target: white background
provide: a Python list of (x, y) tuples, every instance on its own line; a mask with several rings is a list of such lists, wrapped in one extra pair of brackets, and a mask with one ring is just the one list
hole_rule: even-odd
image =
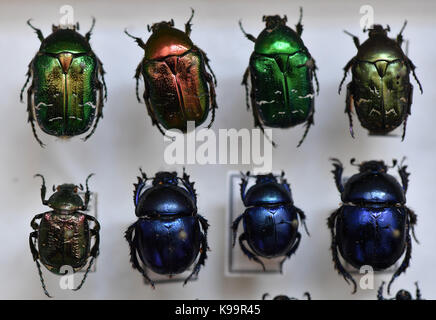
[[(400, 158), (406, 154), (411, 173), (407, 204), (418, 213), (417, 235), (422, 244), (413, 246), (411, 266), (394, 284), (393, 291), (404, 288), (413, 290), (414, 281), (419, 280), (425, 299), (436, 298), (434, 245), (436, 241), (434, 209), (436, 136), (434, 131), (435, 111), (435, 28), (436, 2), (432, 1), (248, 1), (163, 1), (40, 1), (3, 1), (0, 5), (0, 86), (1, 90), (0, 143), (1, 147), (0, 184), (0, 299), (44, 299), (36, 269), (28, 247), (29, 222), (34, 215), (46, 210), (41, 204), (39, 195), (40, 181), (32, 178), (35, 173), (45, 174), (49, 186), (66, 182), (82, 183), (90, 172), (96, 173), (89, 186), (99, 194), (98, 212), (101, 225), (101, 253), (98, 259), (97, 272), (90, 275), (84, 287), (77, 293), (57, 290), (57, 279), (44, 269), (51, 290), (57, 298), (108, 299), (258, 299), (266, 292), (301, 297), (304, 291), (310, 291), (314, 299), (375, 299), (376, 291), (366, 290), (350, 296), (351, 289), (333, 268), (329, 248), (330, 238), (325, 219), (338, 206), (340, 199), (332, 178), (329, 156), (339, 157), (347, 165), (346, 176), (356, 171), (347, 164), (352, 156), (359, 160)], [(273, 170), (284, 169), (292, 186), (295, 203), (306, 212), (311, 238), (304, 236), (297, 254), (285, 264), (285, 275), (259, 276), (252, 278), (224, 278), (226, 215), (226, 174), (228, 170), (247, 170), (251, 166), (235, 165), (190, 165), (186, 168), (196, 183), (200, 212), (211, 222), (209, 244), (212, 250), (198, 280), (182, 288), (181, 284), (163, 285), (154, 290), (144, 285), (139, 273), (130, 267), (127, 243), (122, 236), (126, 227), (135, 220), (132, 189), (140, 165), (150, 176), (159, 170), (168, 168), (163, 159), (164, 141), (157, 129), (152, 127), (143, 104), (138, 104), (135, 97), (133, 74), (143, 54), (141, 49), (122, 32), (126, 26), (132, 33), (147, 39), (146, 24), (174, 18), (177, 28), (183, 28), (193, 6), (196, 10), (192, 34), (193, 41), (208, 53), (218, 80), (217, 92), (219, 108), (213, 130), (220, 128), (253, 128), (252, 114), (245, 109), (245, 94), (240, 82), (254, 45), (242, 36), (237, 24), (241, 17), (247, 31), (256, 35), (265, 27), (261, 20), (263, 14), (287, 14), (289, 25), (293, 27), (298, 19), (298, 7), (304, 3), (303, 39), (319, 66), (320, 94), (316, 101), (315, 124), (301, 148), (295, 148), (303, 132), (303, 127), (273, 132), (279, 147), (273, 151)], [(67, 142), (52, 138), (38, 131), (47, 148), (43, 149), (34, 140), (27, 120), (26, 105), (19, 102), (19, 91), (24, 82), (28, 64), (39, 47), (39, 40), (25, 22), (29, 17), (48, 36), (52, 24), (59, 21), (59, 6), (70, 3), (75, 9), (75, 18), (80, 21), (82, 34), (88, 30), (93, 15), (98, 19), (91, 41), (92, 47), (104, 64), (109, 95), (104, 110), (104, 116), (94, 136), (85, 143), (77, 138)], [(355, 118), (357, 139), (353, 140), (348, 134), (348, 122), (343, 112), (345, 97), (337, 95), (337, 88), (342, 76), (342, 68), (356, 52), (351, 38), (343, 33), (343, 28), (359, 35), (362, 41), (366, 38), (359, 29), (359, 7), (364, 4), (374, 4), (376, 23), (390, 24), (394, 37), (407, 17), (409, 23), (403, 35), (410, 40), (409, 55), (418, 68), (417, 73), (424, 87), (424, 96), (416, 90), (405, 142), (393, 137), (368, 137)], [(389, 274), (377, 278), (376, 286), (383, 280), (389, 280)]]

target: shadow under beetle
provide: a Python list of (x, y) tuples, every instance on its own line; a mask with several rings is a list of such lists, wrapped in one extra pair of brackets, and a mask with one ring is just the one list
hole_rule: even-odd
[(348, 115), (351, 135), (354, 139), (352, 116), (352, 106), (354, 106), (361, 125), (375, 135), (384, 135), (395, 129), (403, 123), (403, 129), (402, 140), (404, 140), (406, 129), (407, 119), (411, 112), (413, 86), (410, 82), (409, 74), (412, 73), (419, 86), (421, 93), (423, 92), (422, 87), (415, 73), (415, 66), (403, 51), (401, 47), (403, 40), (402, 32), (407, 24), (406, 20), (396, 39), (389, 38), (386, 33), (390, 30), (389, 26), (385, 29), (380, 25), (375, 25), (369, 30), (369, 38), (360, 46), (359, 38), (345, 31), (345, 32), (353, 37), (354, 43), (358, 50), (357, 55), (350, 60), (344, 68), (344, 76), (339, 87), (339, 94), (350, 67), (352, 71), (352, 81), (347, 85), (347, 89), (345, 113)]
[[(411, 294), (411, 293), (403, 289), (397, 292), (396, 296), (394, 298), (388, 299), (384, 298), (383, 293), (383, 289), (385, 282), (383, 282), (378, 290), (377, 297), (378, 300), (414, 300)], [(416, 290), (416, 298), (415, 300), (423, 300), (421, 296), (421, 293), (417, 282), (415, 282)]]
[[(99, 222), (93, 217), (82, 212), (87, 210), (90, 198), (90, 193), (88, 185), (88, 180), (93, 174), (89, 175), (86, 180), (86, 190), (83, 202), (83, 198), (77, 192), (84, 189), (82, 185), (64, 184), (52, 188), (54, 192), (47, 201), (45, 180), (42, 175), (38, 174), (35, 176), (42, 177), (41, 195), (42, 203), (53, 210), (36, 215), (31, 222), (31, 227), (35, 230), (29, 234), (29, 241), (30, 249), (37, 266), (40, 279), (44, 292), (48, 297), (51, 297), (48, 292), (44, 281), (39, 261), (51, 272), (58, 275), (65, 275), (60, 269), (64, 266), (70, 266), (76, 272), (82, 269), (87, 263), (89, 258), (91, 258), (83, 278), (78, 287), (74, 291), (79, 290), (83, 285), (96, 257), (98, 256), (100, 239), (99, 233), (100, 227)], [(89, 222), (94, 222), (94, 227), (90, 229)], [(91, 249), (91, 239), (93, 236), (95, 240)], [(40, 224), (35, 221), (41, 219)], [(36, 247), (37, 242), (38, 250)]]
[[(277, 295), (271, 300), (300, 300), (298, 299), (293, 297), (289, 297), (285, 295)], [(306, 298), (306, 300), (311, 300), (311, 296), (309, 292), (305, 292), (304, 295)], [(262, 295), (262, 300), (266, 300), (266, 299), (269, 295), (270, 294), (266, 293)]]
[(40, 145), (45, 146), (37, 135), (34, 122), (37, 121), (41, 129), (47, 134), (59, 137), (71, 137), (87, 132), (93, 124), (92, 130), (83, 140), (87, 140), (94, 132), (100, 119), (103, 115), (103, 103), (107, 96), (103, 65), (92, 50), (89, 42), (93, 28), (95, 24), (94, 18), (91, 29), (83, 36), (77, 32), (79, 28), (78, 24), (72, 27), (52, 26), (52, 34), (45, 38), (40, 30), (31, 25), (28, 19), (27, 24), (35, 31), (41, 43), (39, 50), (29, 65), (26, 81), (20, 93), (20, 98), (23, 102), (23, 93), (28, 83), (32, 79), (31, 84), (27, 91), (27, 103), (28, 121), (31, 125), (34, 136)]
[[(205, 52), (193, 44), (190, 38), (192, 21), (194, 11), (192, 8), (192, 15), (185, 25), (185, 32), (174, 28), (174, 21), (163, 21), (146, 27), (153, 32), (145, 44), (141, 38), (135, 37), (125, 31), (128, 36), (134, 39), (144, 51), (144, 57), (138, 66), (135, 73), (136, 85), (136, 95), (139, 102), (141, 102), (139, 95), (139, 78), (142, 73), (145, 89), (143, 95), (147, 110), (153, 125), (156, 125), (160, 132), (165, 135), (163, 128), (167, 129), (177, 129), (187, 132), (187, 121), (195, 121), (196, 126), (201, 125), (207, 118), (210, 110), (213, 114), (208, 128), (210, 128), (214, 120), (217, 107), (215, 90), (216, 82), (215, 76), (209, 65), (209, 60)], [(212, 76), (207, 72), (206, 67), (211, 71)]]
[[(337, 188), (341, 194), (342, 205), (339, 209), (332, 213), (328, 219), (328, 224), (332, 238), (331, 247), (334, 265), (338, 272), (343, 276), (347, 283), (352, 282), (354, 286), (353, 294), (357, 288), (355, 280), (344, 268), (338, 256), (338, 250), (345, 261), (358, 269), (365, 265), (369, 265), (376, 271), (386, 269), (391, 266), (405, 253), (404, 260), (394, 273), (388, 285), (388, 294), (391, 285), (395, 279), (408, 268), (412, 250), (410, 230), (416, 240), (414, 233), (414, 226), (417, 220), (415, 213), (406, 206), (406, 195), (410, 173), (406, 172), (407, 167), (402, 164), (398, 167), (398, 172), (401, 178), (402, 185), (391, 175), (387, 173), (388, 168), (383, 161), (367, 161), (357, 165), (360, 172), (352, 176), (343, 184), (342, 178), (343, 168), (341, 161), (332, 158), (334, 168), (333, 173)], [(397, 161), (394, 159), (392, 168), (396, 166)], [(351, 164), (354, 164), (355, 159), (351, 159)]]
[[(240, 186), (241, 198), (246, 208), (243, 214), (237, 217), (232, 224), (233, 236), (233, 246), (235, 245), (238, 226), (242, 219), (244, 232), (239, 237), (239, 243), (242, 251), (249, 258), (262, 265), (263, 270), (265, 271), (265, 264), (257, 257), (260, 256), (266, 258), (284, 257), (280, 264), (280, 272), (282, 272), (282, 266), (286, 259), (297, 251), (301, 238), (300, 232), (298, 232), (299, 218), (308, 234), (305, 222), (305, 215), (303, 211), (294, 205), (289, 184), (284, 177), (284, 172), (279, 176), (280, 182), (278, 182), (277, 177), (272, 174), (260, 175), (251, 176), (249, 171), (246, 175), (242, 174), (242, 180)], [(250, 177), (256, 178), (255, 184), (246, 190), (248, 183)], [(251, 252), (244, 244), (245, 240), (253, 252)]]
[[(184, 171), (181, 179), (176, 172), (158, 172), (154, 178), (148, 178), (145, 173), (141, 171), (141, 177), (138, 177), (138, 183), (134, 185), (134, 194), (135, 214), (139, 219), (129, 227), (125, 233), (125, 237), (129, 244), (132, 267), (138, 270), (154, 289), (154, 281), (150, 279), (140, 262), (156, 273), (170, 276), (184, 272), (191, 266), (199, 255), (198, 260), (189, 276), (184, 280), (184, 285), (190, 280), (193, 275), (198, 275), (200, 268), (206, 262), (208, 249), (207, 238), (207, 231), (209, 226), (207, 220), (197, 212), (197, 197), (193, 182), (189, 181), (189, 177)], [(152, 180), (152, 185), (146, 189), (148, 180)], [(141, 261), (137, 259), (138, 254)]]
[[(298, 146), (302, 144), (310, 128), (314, 123), (314, 99), (313, 78), (315, 78), (318, 93), (319, 89), (315, 71), (317, 68), (314, 60), (305, 46), (301, 38), (303, 27), (301, 23), (302, 17), (302, 8), (300, 8), (300, 18), (296, 26), (296, 32), (286, 25), (287, 19), (286, 14), (282, 19), (279, 15), (269, 16), (263, 16), (262, 20), (266, 23), (266, 27), (257, 38), (245, 32), (240, 20), (239, 24), (242, 31), (249, 40), (255, 43), (254, 51), (250, 58), (249, 66), (245, 72), (242, 83), (246, 89), (247, 108), (250, 109), (250, 100), (254, 118), (254, 125), (264, 131), (264, 126), (276, 128), (289, 128), (305, 122), (307, 126)], [(251, 92), (249, 89), (248, 80), (251, 75)], [(275, 142), (271, 141), (274, 146)]]

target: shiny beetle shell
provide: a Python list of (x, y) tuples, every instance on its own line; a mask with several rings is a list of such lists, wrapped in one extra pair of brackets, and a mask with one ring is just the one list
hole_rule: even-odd
[[(187, 121), (194, 121), (196, 127), (204, 123), (211, 110), (212, 114), (209, 129), (215, 119), (215, 111), (217, 107), (215, 90), (216, 82), (214, 74), (209, 65), (209, 60), (205, 52), (193, 44), (190, 38), (191, 28), (191, 21), (195, 12), (192, 9), (192, 14), (185, 26), (185, 31), (175, 29), (173, 21), (156, 23), (148, 30), (153, 32), (146, 43), (124, 31), (128, 36), (133, 38), (144, 51), (144, 57), (138, 66), (135, 73), (136, 83), (136, 93), (138, 101), (142, 102), (139, 96), (139, 79), (142, 73), (145, 88), (143, 96), (148, 113), (152, 120), (152, 124), (157, 126), (160, 132), (164, 135), (164, 129), (176, 129), (187, 132)], [(206, 71), (207, 67), (211, 74)]]
[(42, 44), (38, 52), (30, 63), (26, 82), (21, 92), (21, 101), (23, 97), (23, 93), (30, 79), (31, 83), (27, 91), (28, 120), (31, 124), (33, 133), (40, 145), (45, 146), (37, 135), (34, 124), (35, 120), (44, 133), (58, 137), (70, 137), (82, 134), (89, 131), (92, 125), (92, 130), (85, 136), (84, 141), (93, 134), (102, 115), (103, 103), (106, 96), (106, 90), (103, 66), (101, 62), (92, 50), (89, 42), (95, 19), (90, 31), (83, 36), (77, 32), (78, 26), (69, 27), (53, 26), (52, 34), (44, 38), (41, 31), (31, 25), (29, 19), (28, 24), (37, 34)]
[[(265, 272), (265, 265), (258, 257), (268, 258), (283, 257), (280, 263), (280, 271), (285, 260), (295, 253), (298, 248), (301, 239), (301, 235), (298, 229), (300, 219), (307, 231), (305, 223), (305, 215), (303, 211), (294, 205), (289, 184), (284, 177), (284, 172), (280, 177), (280, 183), (273, 174), (252, 176), (248, 173), (242, 177), (241, 184), (241, 197), (246, 209), (243, 214), (237, 217), (232, 224), (233, 234), (233, 246), (235, 245), (238, 227), (240, 222), (243, 222), (243, 232), (239, 237), (239, 242), (242, 252), (249, 258), (260, 264)], [(246, 191), (250, 177), (257, 179), (255, 184)], [(248, 242), (249, 248), (243, 243)]]
[[(176, 172), (158, 172), (154, 178), (148, 178), (141, 170), (141, 175), (135, 185), (134, 194), (135, 214), (139, 219), (126, 230), (125, 237), (129, 244), (130, 248), (131, 261), (133, 268), (138, 270), (154, 288), (154, 281), (148, 275), (145, 269), (149, 269), (156, 273), (170, 276), (184, 272), (195, 263), (194, 267), (184, 282), (185, 285), (194, 275), (196, 276), (207, 258), (207, 236), (208, 224), (206, 219), (197, 213), (197, 199), (196, 192), (188, 176), (185, 172), (182, 178), (178, 177)], [(152, 181), (151, 185), (146, 184), (150, 180)]]
[[(301, 23), (302, 15), (302, 9), (300, 9), (300, 18), (295, 31), (286, 25), (287, 19), (285, 15), (283, 19), (279, 15), (271, 16), (264, 16), (262, 20), (266, 22), (266, 27), (257, 38), (245, 32), (240, 21), (241, 30), (247, 38), (255, 43), (254, 51), (250, 58), (249, 66), (244, 75), (242, 83), (246, 87), (247, 108), (251, 105), (256, 126), (264, 130), (264, 126), (276, 128), (290, 128), (302, 123), (306, 123), (306, 129), (298, 147), (303, 142), (313, 122), (314, 108), (314, 100), (313, 77), (317, 81), (315, 72), (316, 68), (315, 62), (301, 39), (303, 28)], [(251, 77), (251, 92), (249, 89), (248, 78)]]
[(403, 124), (402, 140), (405, 138), (407, 119), (411, 112), (413, 86), (410, 82), (410, 72), (414, 76), (422, 94), (422, 87), (415, 73), (415, 66), (403, 51), (401, 47), (403, 40), (402, 33), (406, 25), (406, 22), (395, 40), (386, 36), (390, 28), (385, 29), (380, 25), (374, 25), (369, 31), (369, 37), (364, 43), (360, 44), (359, 39), (352, 35), (355, 44), (358, 50), (356, 56), (352, 58), (344, 68), (344, 76), (339, 88), (339, 93), (346, 78), (348, 70), (352, 70), (352, 81), (347, 85), (346, 106), (345, 111), (349, 117), (350, 133), (354, 137), (352, 118), (352, 110), (353, 104), (361, 125), (373, 135), (386, 135)]
[[(393, 281), (407, 269), (411, 256), (411, 238), (410, 233), (414, 234), (413, 229), (417, 219), (415, 213), (406, 206), (406, 194), (408, 186), (408, 178), (409, 174), (406, 170), (407, 166), (399, 165), (398, 170), (402, 183), (401, 185), (396, 178), (387, 173), (388, 168), (383, 161), (369, 161), (359, 164), (359, 173), (352, 176), (344, 183), (342, 179), (343, 167), (339, 160), (333, 159), (334, 168), (333, 172), (336, 185), (341, 194), (342, 204), (340, 208), (331, 214), (328, 220), (328, 225), (331, 231), (332, 240), (331, 247), (334, 265), (340, 275), (354, 284), (354, 293), (357, 287), (354, 279), (343, 266), (338, 253), (348, 263), (358, 270), (363, 266), (370, 266), (376, 271), (387, 269), (396, 263), (405, 252), (404, 260), (394, 273), (388, 285), (388, 292)], [(398, 163), (394, 160), (393, 168)], [(350, 163), (354, 164), (354, 158)]]

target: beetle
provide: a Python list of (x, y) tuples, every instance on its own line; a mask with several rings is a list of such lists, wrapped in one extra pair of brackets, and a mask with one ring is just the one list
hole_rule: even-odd
[[(89, 175), (86, 180), (86, 191), (83, 199), (78, 193), (79, 190), (84, 190), (83, 185), (67, 184), (63, 184), (53, 188), (54, 193), (46, 201), (46, 186), (44, 177), (39, 173), (34, 176), (42, 178), (41, 195), (42, 204), (49, 207), (53, 210), (36, 215), (31, 221), (31, 226), (33, 230), (29, 236), (29, 243), (31, 252), (37, 267), (44, 293), (49, 297), (51, 297), (46, 288), (39, 261), (51, 272), (58, 275), (66, 274), (62, 267), (69, 266), (76, 272), (82, 269), (88, 264), (86, 271), (82, 280), (78, 287), (72, 290), (77, 291), (82, 287), (93, 264), (99, 253), (100, 235), (99, 236), (100, 225), (96, 218), (83, 212), (87, 210), (91, 194), (89, 190), (88, 181), (93, 174)], [(92, 237), (94, 239), (94, 243), (91, 248)], [(90, 229), (90, 222), (95, 225)], [(39, 225), (36, 220), (40, 220)]]
[[(316, 64), (301, 38), (303, 27), (301, 23), (302, 19), (302, 8), (300, 8), (300, 18), (296, 26), (296, 32), (286, 25), (287, 19), (286, 14), (282, 19), (279, 15), (269, 16), (263, 16), (262, 20), (266, 23), (266, 27), (257, 38), (250, 34), (246, 33), (240, 20), (239, 25), (246, 38), (255, 43), (254, 50), (251, 55), (249, 65), (244, 74), (242, 84), (246, 90), (246, 97), (247, 109), (250, 109), (250, 100), (254, 119), (254, 125), (264, 131), (264, 126), (275, 128), (290, 128), (305, 122), (307, 126), (298, 146), (302, 144), (310, 128), (314, 123), (314, 99), (313, 78), (315, 79), (318, 93), (319, 87), (316, 75)], [(251, 90), (249, 89), (248, 78), (251, 77)], [(275, 142), (271, 141), (274, 146)]]
[[(243, 227), (244, 231), (239, 237), (239, 243), (242, 251), (248, 258), (253, 260), (261, 265), (264, 271), (266, 270), (264, 263), (257, 257), (260, 256), (266, 258), (284, 257), (279, 264), (281, 273), (283, 264), (287, 258), (289, 258), (297, 251), (302, 235), (298, 232), (299, 218), (309, 236), (305, 221), (306, 217), (303, 211), (295, 206), (292, 198), (290, 186), (284, 176), (283, 170), (281, 176), (276, 176), (271, 173), (258, 175), (250, 175), (250, 171), (245, 174), (241, 173), (242, 177), (240, 187), (241, 198), (246, 208), (243, 214), (237, 217), (232, 224), (233, 238), (233, 248), (235, 244), (239, 222), (243, 221)], [(255, 178), (255, 184), (246, 190), (250, 178)], [(245, 246), (244, 241), (246, 241), (252, 251)]]
[[(153, 33), (145, 44), (141, 38), (133, 36), (125, 30), (126, 34), (135, 40), (144, 51), (144, 57), (138, 66), (135, 73), (136, 85), (136, 94), (138, 102), (142, 102), (139, 95), (139, 80), (142, 73), (145, 88), (143, 95), (147, 110), (153, 125), (156, 125), (160, 132), (165, 136), (164, 129), (177, 129), (187, 132), (187, 121), (194, 121), (196, 126), (201, 125), (207, 118), (211, 110), (212, 116), (208, 128), (212, 127), (215, 117), (215, 112), (217, 108), (215, 88), (216, 84), (216, 78), (209, 64), (209, 59), (204, 51), (195, 45), (190, 38), (194, 9), (185, 26), (185, 32), (175, 28), (173, 18), (168, 22), (164, 21), (148, 26), (148, 31)], [(211, 74), (207, 73), (208, 68)]]
[[(384, 298), (383, 293), (383, 289), (385, 282), (383, 281), (379, 289), (378, 288), (378, 292), (377, 296), (378, 300), (414, 300), (411, 294), (411, 293), (403, 289), (397, 292), (395, 298), (389, 299)], [(423, 300), (421, 296), (421, 293), (418, 284), (418, 282), (415, 282), (416, 290), (416, 298), (415, 300)]]
[[(285, 295), (277, 295), (271, 300), (300, 300), (298, 299), (293, 297), (289, 297)], [(311, 296), (309, 292), (305, 292), (304, 295), (306, 298), (306, 300), (311, 300)], [(262, 300), (266, 300), (266, 299), (269, 295), (270, 294), (266, 293), (262, 295)]]
[(40, 29), (35, 28), (28, 19), (27, 24), (35, 31), (41, 43), (39, 50), (28, 66), (27, 78), (20, 94), (21, 101), (23, 101), (23, 93), (31, 79), (31, 83), (27, 91), (27, 102), (28, 122), (30, 122), (33, 134), (42, 148), (44, 144), (39, 138), (36, 132), (35, 125), (35, 120), (44, 133), (59, 137), (71, 137), (85, 133), (93, 126), (91, 131), (83, 140), (90, 138), (94, 132), (100, 119), (103, 115), (103, 109), (104, 101), (107, 97), (107, 90), (104, 78), (103, 64), (92, 50), (89, 42), (95, 22), (93, 18), (91, 29), (83, 36), (77, 32), (79, 25), (72, 26), (52, 26), (52, 33), (45, 39)]
[[(136, 222), (129, 226), (125, 233), (125, 237), (129, 244), (132, 267), (138, 270), (154, 289), (154, 281), (149, 277), (144, 269), (148, 268), (156, 273), (171, 276), (186, 271), (195, 261), (199, 257), (189, 276), (184, 280), (184, 286), (193, 276), (198, 274), (207, 257), (208, 245), (207, 241), (208, 221), (197, 212), (197, 196), (194, 184), (184, 170), (183, 177), (179, 177), (176, 172), (157, 172), (154, 178), (148, 178), (144, 172), (140, 169), (141, 175), (134, 187), (134, 197), (135, 213), (138, 218)], [(141, 261), (145, 268), (140, 265)], [(151, 185), (146, 183), (152, 181)]]
[[(339, 259), (338, 250), (344, 260), (354, 267), (358, 269), (365, 265), (370, 266), (377, 271), (386, 269), (395, 264), (405, 251), (404, 259), (399, 267), (394, 273), (388, 285), (388, 292), (393, 281), (408, 268), (412, 251), (410, 231), (417, 242), (414, 232), (414, 227), (417, 221), (417, 216), (411, 209), (406, 206), (406, 194), (408, 187), (410, 174), (403, 162), (398, 167), (398, 172), (402, 183), (400, 184), (395, 177), (387, 173), (389, 167), (382, 161), (371, 160), (363, 162), (358, 165), (359, 173), (352, 176), (344, 183), (342, 179), (343, 165), (338, 159), (332, 159), (334, 168), (333, 173), (336, 186), (341, 195), (342, 204), (340, 208), (333, 212), (328, 219), (328, 225), (332, 236), (331, 248), (334, 265), (339, 274), (343, 276), (347, 283), (352, 282), (354, 286), (353, 294), (356, 290), (356, 283), (352, 276), (346, 271)], [(351, 164), (355, 166), (355, 159), (351, 159)], [(398, 164), (394, 159), (392, 168)]]
[(368, 130), (371, 135), (383, 135), (387, 134), (403, 124), (402, 140), (404, 140), (406, 132), (407, 119), (411, 112), (413, 86), (410, 82), (409, 76), (411, 71), (417, 83), (422, 94), (423, 92), (422, 86), (415, 73), (415, 66), (402, 49), (403, 38), (402, 34), (407, 24), (407, 20), (395, 39), (389, 38), (387, 34), (391, 29), (388, 25), (386, 29), (377, 24), (368, 30), (369, 38), (360, 45), (359, 38), (346, 31), (345, 32), (351, 36), (358, 51), (355, 57), (350, 60), (344, 68), (344, 75), (338, 89), (339, 95), (348, 72), (352, 69), (352, 80), (347, 86), (345, 113), (348, 115), (350, 135), (354, 138), (352, 111), (354, 105), (358, 118), (362, 126)]

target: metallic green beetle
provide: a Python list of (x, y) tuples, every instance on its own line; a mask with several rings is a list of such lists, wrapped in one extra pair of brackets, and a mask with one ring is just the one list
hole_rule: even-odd
[(92, 50), (89, 42), (93, 28), (95, 24), (94, 18), (91, 29), (83, 36), (77, 32), (79, 28), (78, 24), (72, 27), (57, 26), (53, 25), (52, 34), (45, 38), (40, 30), (32, 26), (30, 20), (26, 22), (36, 33), (41, 42), (40, 49), (29, 65), (26, 82), (21, 91), (20, 97), (23, 102), (23, 93), (30, 79), (32, 78), (31, 84), (27, 91), (27, 104), (28, 120), (31, 124), (33, 133), (40, 145), (45, 146), (37, 135), (34, 123), (35, 119), (45, 133), (59, 137), (70, 137), (85, 133), (94, 124), (92, 130), (83, 140), (87, 140), (94, 132), (102, 115), (103, 101), (107, 96), (103, 66), (101, 62)]
[[(301, 23), (302, 19), (302, 8), (300, 8), (300, 17), (295, 31), (286, 26), (287, 17), (273, 16), (263, 16), (263, 21), (266, 22), (266, 27), (257, 38), (250, 34), (246, 33), (240, 21), (239, 24), (242, 31), (247, 38), (255, 43), (254, 51), (251, 56), (249, 66), (244, 75), (242, 83), (246, 89), (247, 108), (250, 108), (250, 99), (256, 128), (258, 126), (264, 132), (264, 126), (276, 128), (291, 128), (306, 121), (306, 129), (298, 145), (301, 145), (313, 123), (314, 109), (314, 99), (313, 78), (315, 79), (318, 94), (319, 88), (315, 71), (317, 68), (314, 60), (305, 46), (301, 38), (303, 27)], [(251, 74), (251, 93), (248, 86), (248, 78)]]
[(402, 33), (407, 23), (406, 20), (396, 39), (389, 38), (386, 33), (390, 30), (389, 26), (385, 29), (380, 25), (375, 25), (369, 29), (369, 37), (361, 46), (358, 37), (347, 32), (353, 39), (354, 43), (358, 50), (357, 55), (350, 60), (344, 68), (344, 76), (339, 87), (339, 94), (350, 67), (352, 71), (352, 80), (347, 86), (347, 91), (345, 112), (349, 119), (351, 136), (354, 138), (352, 118), (352, 106), (354, 105), (359, 120), (362, 126), (368, 130), (373, 135), (384, 135), (394, 130), (403, 123), (402, 141), (405, 138), (407, 119), (411, 112), (413, 88), (409, 78), (411, 71), (419, 86), (421, 93), (423, 92), (422, 87), (415, 73), (415, 66), (401, 48), (403, 41)]
[[(98, 257), (100, 240), (99, 235), (100, 226), (98, 221), (93, 217), (82, 212), (87, 210), (90, 198), (90, 193), (88, 185), (88, 180), (93, 174), (89, 175), (86, 180), (86, 190), (83, 202), (83, 198), (77, 192), (84, 189), (82, 185), (67, 184), (63, 184), (53, 188), (54, 194), (47, 200), (45, 199), (46, 193), (45, 178), (39, 174), (36, 175), (42, 178), (41, 197), (43, 204), (50, 207), (53, 210), (36, 215), (31, 222), (31, 227), (35, 230), (29, 234), (29, 243), (31, 252), (38, 269), (41, 283), (45, 294), (50, 297), (45, 285), (39, 261), (50, 271), (55, 274), (60, 275), (64, 274), (63, 266), (70, 266), (75, 273), (85, 267), (88, 262), (88, 258), (91, 258), (83, 278), (81, 282), (75, 291), (80, 289), (83, 285), (97, 255)], [(91, 249), (91, 237), (96, 238)], [(94, 227), (90, 229), (89, 222), (94, 222)], [(35, 221), (41, 218), (40, 225)], [(38, 250), (36, 247), (37, 242)]]

